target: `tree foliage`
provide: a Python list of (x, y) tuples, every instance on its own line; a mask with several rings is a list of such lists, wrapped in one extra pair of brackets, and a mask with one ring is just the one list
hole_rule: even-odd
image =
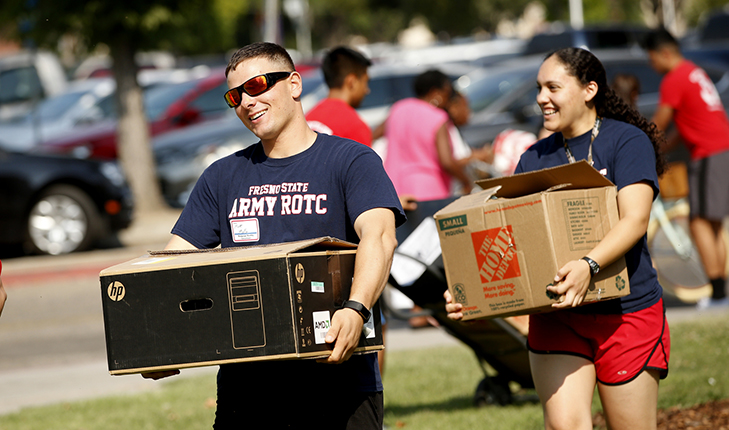
[(235, 35), (237, 31), (238, 17), (250, 8), (247, 0), (131, 0), (119, 1), (97, 0), (9, 0), (0, 13), (0, 23), (10, 24), (18, 23), (13, 29), (18, 39), (32, 39), (35, 45), (54, 47), (63, 35), (71, 34), (77, 36), (91, 49), (100, 43), (106, 44), (123, 34), (140, 50), (164, 49), (183, 54), (221, 52), (231, 49), (235, 44)]

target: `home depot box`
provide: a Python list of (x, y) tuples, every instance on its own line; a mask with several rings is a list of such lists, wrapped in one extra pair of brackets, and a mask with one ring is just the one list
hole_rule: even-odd
[[(449, 290), (456, 301), (464, 304), (464, 320), (486, 317), (526, 314), (548, 311), (559, 298), (547, 293), (546, 287), (552, 283), (557, 270), (569, 261), (584, 257), (618, 221), (616, 187), (585, 161), (558, 167), (478, 182), (483, 191), (460, 198), (435, 214)], [(593, 278), (585, 299), (585, 303), (614, 298), (630, 294), (624, 257), (602, 270)]]
[[(326, 237), (304, 241), (256, 247), (234, 248), (203, 251), (167, 251), (155, 252), (103, 270), (100, 277), (109, 370), (111, 374), (137, 373), (244, 361), (327, 357), (332, 349), (323, 341), (333, 314), (348, 299), (353, 275), (356, 245)], [(379, 309), (376, 305), (361, 337), (358, 353), (383, 349)]]

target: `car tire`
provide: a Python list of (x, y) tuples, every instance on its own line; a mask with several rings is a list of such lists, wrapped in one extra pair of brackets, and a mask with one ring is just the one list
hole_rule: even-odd
[(88, 249), (97, 238), (100, 225), (100, 217), (91, 198), (83, 190), (71, 185), (55, 185), (42, 192), (29, 211), (27, 219), (27, 237), (32, 252), (40, 254), (59, 255)]

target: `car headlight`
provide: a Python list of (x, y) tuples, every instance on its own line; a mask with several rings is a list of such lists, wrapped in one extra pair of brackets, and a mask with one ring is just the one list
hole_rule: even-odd
[(121, 187), (125, 186), (126, 180), (123, 172), (118, 163), (114, 162), (104, 162), (101, 166), (101, 172), (110, 182), (116, 186)]

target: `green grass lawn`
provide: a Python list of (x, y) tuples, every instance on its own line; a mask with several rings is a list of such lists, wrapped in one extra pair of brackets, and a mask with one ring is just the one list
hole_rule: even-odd
[[(384, 378), (385, 388), (385, 423), (388, 428), (433, 429), (487, 428), (491, 430), (542, 429), (541, 407), (533, 400), (533, 391), (516, 391), (517, 404), (507, 406), (488, 406), (480, 408), (473, 407), (473, 395), (483, 373), (471, 350), (464, 346), (388, 352)], [(0, 429), (17, 430), (87, 430), (200, 429), (211, 428), (214, 415), (215, 377), (211, 376), (172, 379), (163, 383), (160, 391), (26, 409), (16, 413), (0, 416)], [(659, 408), (686, 407), (712, 400), (729, 398), (729, 314), (715, 314), (711, 317), (671, 325), (672, 349), (669, 377), (660, 383)], [(592, 407), (596, 411), (601, 409), (597, 397)]]

